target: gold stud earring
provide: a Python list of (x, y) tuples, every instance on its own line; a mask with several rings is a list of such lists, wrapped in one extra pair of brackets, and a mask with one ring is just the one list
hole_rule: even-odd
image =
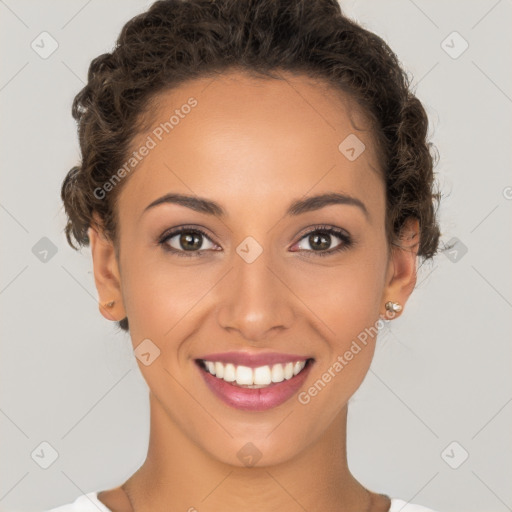
[(385, 303), (385, 310), (393, 313), (399, 313), (403, 309), (401, 304), (398, 302), (389, 301)]
[(115, 302), (113, 299), (112, 301), (105, 303), (105, 307), (110, 308), (114, 306)]

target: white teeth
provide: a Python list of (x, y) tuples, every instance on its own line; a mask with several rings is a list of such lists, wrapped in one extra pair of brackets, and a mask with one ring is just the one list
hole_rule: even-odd
[(274, 364), (272, 368), (271, 379), (272, 377), (272, 382), (277, 383), (282, 382), (284, 379), (284, 373), (283, 366), (280, 364)]
[(215, 375), (220, 378), (223, 378), (224, 374), (224, 366), (222, 363), (218, 362), (216, 362), (215, 365), (215, 373), (214, 373), (210, 371), (213, 375)]
[(296, 375), (303, 369), (305, 365), (305, 361), (299, 361), (294, 364), (293, 373), (295, 375)]
[(236, 380), (235, 366), (233, 364), (229, 363), (224, 366), (224, 371), (223, 380), (227, 381), (228, 382), (232, 382)]
[(278, 383), (292, 378), (303, 370), (307, 362), (303, 360), (304, 361), (290, 362), (283, 364), (275, 364), (271, 366), (267, 365), (254, 368), (241, 365), (236, 366), (231, 363), (226, 364), (219, 362), (207, 361), (203, 361), (206, 369), (209, 373), (227, 382), (234, 383), (239, 386), (253, 388), (259, 388), (266, 387), (274, 383)]
[(254, 384), (259, 385), (263, 385), (268, 386), (271, 382), (271, 370), (269, 366), (265, 366), (254, 368)]
[(286, 364), (284, 368), (284, 378), (287, 380), (291, 379), (293, 377), (293, 373), (294, 363), (290, 362)]
[(253, 371), (250, 367), (242, 366), (236, 366), (236, 381), (238, 385), (253, 385)]

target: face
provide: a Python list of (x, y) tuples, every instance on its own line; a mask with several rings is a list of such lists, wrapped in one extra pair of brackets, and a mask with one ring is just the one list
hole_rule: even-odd
[[(290, 459), (325, 433), (365, 377), (373, 356), (376, 330), (387, 299), (404, 303), (411, 290), (415, 259), (390, 252), (385, 233), (385, 192), (371, 132), (355, 129), (368, 126), (363, 116), (350, 106), (341, 94), (307, 78), (285, 74), (286, 80), (260, 80), (233, 72), (220, 78), (196, 80), (159, 96), (152, 126), (133, 141), (133, 150), (143, 154), (120, 191), (118, 205), (119, 231), (119, 260), (115, 259), (112, 245), (90, 230), (96, 280), (101, 299), (107, 301), (115, 297), (118, 304), (107, 317), (119, 320), (127, 315), (134, 349), (146, 354), (138, 364), (154, 398), (171, 422), (203, 450), (221, 462), (242, 466), (239, 450), (250, 442), (263, 454), (261, 463), (273, 464)], [(340, 143), (351, 135), (354, 154)], [(243, 382), (258, 385), (260, 389), (243, 387)], [(171, 127), (164, 124), (177, 111)], [(290, 377), (290, 363), (297, 374)]]

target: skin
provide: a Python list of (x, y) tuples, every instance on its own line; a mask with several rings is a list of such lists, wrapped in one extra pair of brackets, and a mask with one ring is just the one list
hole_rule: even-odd
[[(149, 388), (151, 425), (148, 455), (143, 465), (123, 486), (100, 493), (98, 498), (114, 511), (142, 510), (259, 511), (323, 510), (328, 511), (388, 511), (389, 497), (370, 492), (352, 476), (347, 465), (346, 446), (347, 404), (369, 370), (377, 339), (370, 337), (367, 345), (305, 406), (294, 397), (278, 407), (262, 412), (240, 411), (225, 404), (209, 392), (193, 359), (214, 351), (289, 352), (316, 359), (302, 391), (310, 387), (367, 327), (375, 326), (390, 299), (404, 305), (415, 286), (418, 222), (410, 218), (403, 230), (402, 248), (389, 244), (385, 234), (385, 192), (371, 130), (359, 131), (352, 125), (369, 128), (365, 118), (343, 94), (305, 76), (283, 73), (283, 80), (254, 78), (234, 71), (215, 78), (195, 80), (159, 96), (154, 124), (132, 142), (135, 151), (157, 125), (194, 95), (199, 104), (142, 160), (123, 185), (119, 195), (119, 258), (111, 241), (97, 228), (88, 229), (101, 314), (112, 321), (128, 317), (133, 347), (149, 337), (161, 353), (148, 367), (137, 361)], [(165, 251), (157, 241), (166, 230), (188, 224), (203, 228), (211, 240), (202, 237), (203, 256), (181, 257)], [(321, 257), (305, 236), (316, 223), (346, 230), (355, 242), (342, 251)], [(353, 204), (334, 204), (293, 217), (284, 213), (294, 200), (334, 191), (362, 200), (369, 215)], [(196, 195), (219, 203), (226, 213), (222, 219), (175, 204), (162, 204), (142, 213), (151, 202), (170, 192)], [(337, 147), (350, 134), (356, 134), (367, 148), (355, 161), (349, 161)], [(236, 247), (250, 235), (264, 250), (250, 265), (236, 253)], [(236, 453), (251, 441), (263, 455), (253, 467), (245, 467)], [(344, 242), (336, 236), (326, 237), (331, 244), (324, 252)], [(185, 252), (176, 235), (172, 246)], [(115, 299), (115, 307), (107, 309), (101, 305)]]

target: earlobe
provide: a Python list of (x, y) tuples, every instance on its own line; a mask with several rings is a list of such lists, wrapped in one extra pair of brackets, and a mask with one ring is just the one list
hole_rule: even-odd
[(419, 247), (419, 220), (410, 216), (405, 222), (400, 235), (399, 241), (392, 247), (390, 259), (387, 272), (387, 280), (382, 299), (382, 308), (384, 312), (381, 317), (390, 319), (394, 318), (402, 312), (404, 306), (415, 286), (417, 277), (416, 268), (417, 255)]
[[(99, 311), (107, 320), (118, 321), (126, 316), (122, 302), (121, 283), (117, 259), (113, 242), (106, 238), (100, 228), (91, 226), (88, 230), (88, 234), (90, 243), (95, 282), (99, 297)], [(95, 212), (94, 217), (97, 226), (102, 226), (101, 222)]]

